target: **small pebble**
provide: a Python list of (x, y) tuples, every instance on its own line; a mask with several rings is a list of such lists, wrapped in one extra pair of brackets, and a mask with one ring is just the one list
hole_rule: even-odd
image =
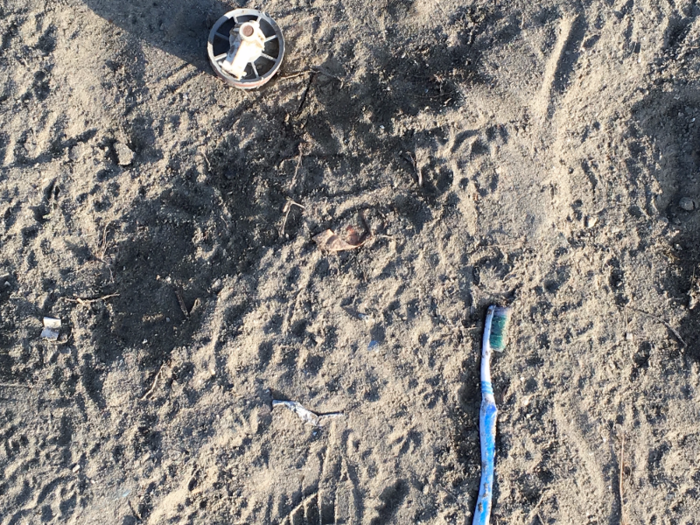
[(70, 160), (74, 161), (81, 160), (87, 153), (87, 146), (83, 143), (79, 143), (70, 148), (68, 156)]
[(586, 228), (590, 228), (594, 227), (597, 223), (597, 217), (587, 216), (584, 221), (584, 225)]
[(128, 166), (132, 164), (135, 154), (129, 147), (119, 141), (114, 144), (114, 149), (117, 156), (118, 164), (121, 166)]
[(692, 211), (697, 208), (697, 205), (695, 201), (691, 198), (687, 197), (684, 197), (680, 199), (679, 203), (679, 207), (684, 210), (687, 211)]

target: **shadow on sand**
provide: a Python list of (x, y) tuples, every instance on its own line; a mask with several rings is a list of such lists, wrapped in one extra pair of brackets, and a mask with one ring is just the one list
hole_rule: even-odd
[(222, 2), (215, 0), (198, 0), (194, 1), (180, 0), (125, 0), (118, 2), (110, 0), (84, 0), (85, 4), (99, 16), (129, 33), (132, 37), (156, 47), (171, 55), (176, 56), (202, 71), (210, 71), (206, 50), (206, 44), (209, 31), (217, 19), (230, 10), (239, 8), (246, 2)]

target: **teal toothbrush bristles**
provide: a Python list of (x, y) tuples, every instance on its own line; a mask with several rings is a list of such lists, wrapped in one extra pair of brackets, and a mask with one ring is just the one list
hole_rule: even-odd
[(489, 346), (495, 351), (501, 352), (505, 349), (507, 337), (507, 329), (510, 321), (511, 309), (506, 307), (496, 307), (494, 311), (489, 339)]

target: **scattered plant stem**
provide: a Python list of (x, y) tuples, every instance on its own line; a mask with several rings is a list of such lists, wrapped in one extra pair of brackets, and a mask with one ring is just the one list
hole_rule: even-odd
[(405, 152), (405, 157), (408, 159), (414, 170), (416, 175), (416, 179), (419, 187), (422, 187), (423, 185), (422, 173), (421, 172), (417, 165), (416, 157), (410, 152)]
[(291, 73), (290, 74), (278, 77), (279, 80), (286, 80), (296, 78), (300, 76), (302, 76), (306, 74), (312, 73), (312, 71), (308, 68), (303, 70)]
[(319, 66), (312, 66), (302, 70), (290, 73), (286, 75), (278, 77), (279, 80), (286, 80), (296, 78), (308, 74), (321, 74), (328, 77), (336, 80), (342, 83), (343, 81), (342, 79), (336, 76), (329, 73)]
[(110, 263), (106, 260), (107, 252), (109, 251), (110, 247), (107, 242), (108, 227), (113, 223), (109, 222), (104, 226), (102, 234), (102, 239), (99, 243), (99, 246), (96, 254), (95, 255), (95, 259), (100, 262), (106, 266), (110, 274), (110, 282), (114, 282), (114, 278)]
[(314, 82), (318, 73), (317, 71), (312, 70), (310, 71), (311, 75), (309, 81), (305, 90), (302, 96), (299, 106), (297, 110), (297, 115), (301, 114), (306, 101), (307, 97), (312, 85)]
[(540, 507), (546, 496), (548, 496), (548, 492), (545, 491), (540, 497), (538, 501), (535, 505), (530, 512), (526, 521), (526, 522), (530, 523), (536, 516), (538, 518), (542, 525), (545, 525), (546, 522), (544, 520), (541, 516), (540, 511)]
[(115, 294), (111, 294), (95, 298), (82, 298), (76, 297), (70, 298), (66, 298), (67, 301), (76, 303), (82, 306), (88, 306), (93, 303), (106, 300), (112, 298), (121, 296), (116, 292)]
[(102, 239), (99, 250), (99, 259), (104, 259), (107, 249), (107, 230), (111, 223), (107, 223), (103, 228)]
[(179, 288), (174, 286), (173, 287), (176, 296), (181, 310), (187, 319), (188, 317), (189, 319), (190, 314), (189, 310), (188, 310), (181, 292)]
[(166, 363), (162, 364), (155, 377), (153, 383), (151, 387), (141, 398), (141, 400), (144, 400), (151, 396), (154, 393), (165, 366), (167, 366), (164, 364)]
[(202, 155), (207, 165), (208, 169), (208, 170), (211, 174), (212, 170), (212, 167), (207, 155), (205, 154), (207, 153), (203, 152)]
[(331, 74), (321, 67), (319, 66), (311, 66), (311, 68), (310, 68), (312, 72), (320, 74), (333, 79), (336, 80), (342, 84), (343, 83), (343, 79), (334, 75)]
[(292, 206), (296, 206), (303, 210), (306, 207), (302, 205), (289, 198), (283, 209), (283, 211), (285, 214), (282, 226), (280, 231), (280, 235), (284, 237), (286, 225)]
[(633, 310), (647, 316), (660, 322), (665, 325), (670, 332), (675, 336), (680, 343), (681, 343), (682, 347), (687, 347), (687, 345), (677, 330), (672, 327), (667, 321), (660, 317), (642, 310), (632, 307), (627, 307)]
[(307, 144), (303, 142), (299, 144), (299, 152), (297, 158), (297, 162), (295, 168), (294, 174), (290, 186), (290, 192), (296, 186), (298, 174), (302, 164), (303, 158), (306, 153)]

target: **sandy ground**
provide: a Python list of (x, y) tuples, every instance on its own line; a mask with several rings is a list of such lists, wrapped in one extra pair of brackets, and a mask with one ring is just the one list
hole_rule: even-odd
[[(699, 524), (700, 511), (700, 344), (698, 336), (700, 205), (700, 7), (692, 0), (487, 0), (275, 0), (259, 3), (176, 0), (0, 0), (0, 524), (70, 523), (75, 524), (469, 524), (478, 490), (479, 347), (485, 309), (491, 302), (514, 305), (507, 351), (492, 362), (499, 419), (494, 524)], [(287, 37), (288, 51), (279, 78), (255, 93), (230, 89), (213, 76), (206, 60), (207, 31), (226, 10), (242, 6), (263, 8), (275, 18)], [(328, 227), (342, 234), (350, 224), (362, 231), (364, 217), (374, 236), (357, 251), (326, 254), (310, 239)], [(313, 411), (344, 413), (316, 429), (283, 407), (272, 408), (272, 399), (295, 400)], [(55, 343), (40, 338), (43, 315), (62, 319), (61, 338)]]

